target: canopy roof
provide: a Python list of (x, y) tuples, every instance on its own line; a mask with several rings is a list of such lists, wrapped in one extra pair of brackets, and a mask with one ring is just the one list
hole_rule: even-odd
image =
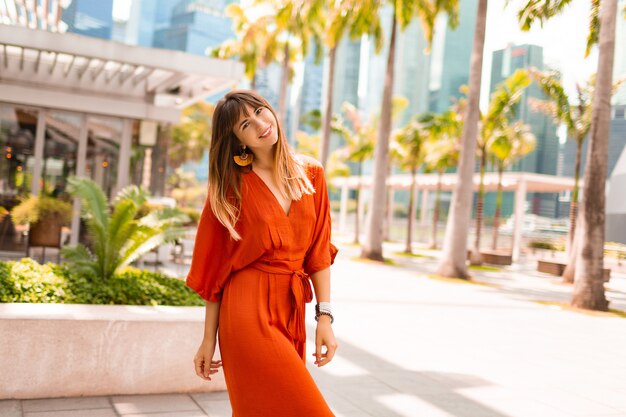
[(52, 32), (20, 26), (0, 24), (0, 101), (17, 104), (137, 119), (146, 119), (164, 122), (178, 123), (181, 108), (233, 86), (242, 78), (244, 70), (242, 63), (193, 55), (182, 52), (140, 47), (69, 33)]

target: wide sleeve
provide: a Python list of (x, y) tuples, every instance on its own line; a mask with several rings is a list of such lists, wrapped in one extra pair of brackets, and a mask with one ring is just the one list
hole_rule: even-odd
[(333, 263), (338, 250), (331, 242), (331, 227), (330, 206), (327, 186), (323, 168), (320, 164), (316, 164), (310, 168), (312, 172), (312, 181), (315, 189), (314, 200), (316, 219), (313, 236), (312, 243), (306, 255), (304, 262), (304, 271), (309, 275), (330, 267)]
[(224, 287), (232, 270), (234, 249), (237, 243), (231, 237), (227, 229), (216, 218), (212, 211), (207, 198), (199, 221), (189, 273), (186, 278), (186, 284), (207, 301), (216, 302), (220, 301)]

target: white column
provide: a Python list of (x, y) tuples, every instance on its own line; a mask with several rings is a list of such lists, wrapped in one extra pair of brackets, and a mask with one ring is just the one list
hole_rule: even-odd
[[(86, 114), (82, 114), (81, 117), (78, 141), (77, 162), (75, 175), (78, 177), (85, 177), (86, 156), (87, 150), (88, 133), (87, 118)], [(75, 197), (73, 201), (73, 210), (71, 228), (70, 245), (78, 245), (80, 226), (80, 218), (81, 202), (79, 198)]]
[(33, 173), (31, 183), (31, 194), (35, 196), (39, 195), (40, 189), (40, 180), (41, 182), (44, 154), (44, 149), (45, 135), (47, 111), (43, 109), (38, 111), (37, 119), (36, 132), (34, 155), (34, 162)]
[(104, 190), (104, 170), (103, 163), (105, 159), (103, 153), (102, 155), (103, 149), (99, 149), (94, 157), (94, 181)]
[(143, 163), (142, 180), (142, 188), (149, 191), (151, 178), (152, 160), (152, 148), (149, 147), (145, 149), (145, 154)]
[(344, 234), (346, 230), (348, 203), (349, 191), (348, 182), (348, 178), (345, 178), (345, 182), (342, 184), (341, 189), (340, 211), (339, 218), (339, 231)]
[(123, 119), (122, 135), (120, 145), (120, 151), (118, 161), (117, 181), (114, 195), (129, 184), (130, 152), (131, 154), (132, 127), (133, 119)]
[(421, 191), (421, 197), (422, 197), (421, 201), (420, 222), (421, 226), (427, 226), (428, 224), (428, 208), (429, 190), (425, 189)]
[(512, 258), (513, 262), (517, 262), (520, 258), (522, 241), (522, 235), (525, 211), (526, 199), (526, 182), (522, 179), (518, 184), (515, 193), (514, 220)]
[[(365, 208), (366, 200), (369, 200), (371, 197), (371, 193), (370, 188), (366, 189), (363, 187), (360, 191), (359, 206), (356, 208), (359, 212), (359, 216), (360, 226), (359, 230), (363, 233), (363, 225), (368, 223), (365, 217), (366, 213), (365, 212)], [(369, 205), (371, 208), (371, 201)]]

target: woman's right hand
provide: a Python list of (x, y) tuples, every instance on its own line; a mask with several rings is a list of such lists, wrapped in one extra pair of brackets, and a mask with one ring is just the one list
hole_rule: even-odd
[(194, 362), (196, 374), (202, 379), (210, 381), (213, 374), (217, 373), (222, 364), (222, 360), (213, 360), (213, 355), (214, 357), (216, 343), (215, 339), (211, 340), (205, 340), (201, 344), (194, 358)]

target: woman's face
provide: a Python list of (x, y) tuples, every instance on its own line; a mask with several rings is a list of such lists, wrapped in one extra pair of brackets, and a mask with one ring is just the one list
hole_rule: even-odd
[(278, 141), (277, 121), (272, 112), (266, 107), (262, 107), (254, 108), (246, 104), (247, 116), (242, 112), (241, 116), (235, 124), (233, 128), (233, 132), (240, 141), (242, 145), (245, 145), (254, 151), (272, 147)]

